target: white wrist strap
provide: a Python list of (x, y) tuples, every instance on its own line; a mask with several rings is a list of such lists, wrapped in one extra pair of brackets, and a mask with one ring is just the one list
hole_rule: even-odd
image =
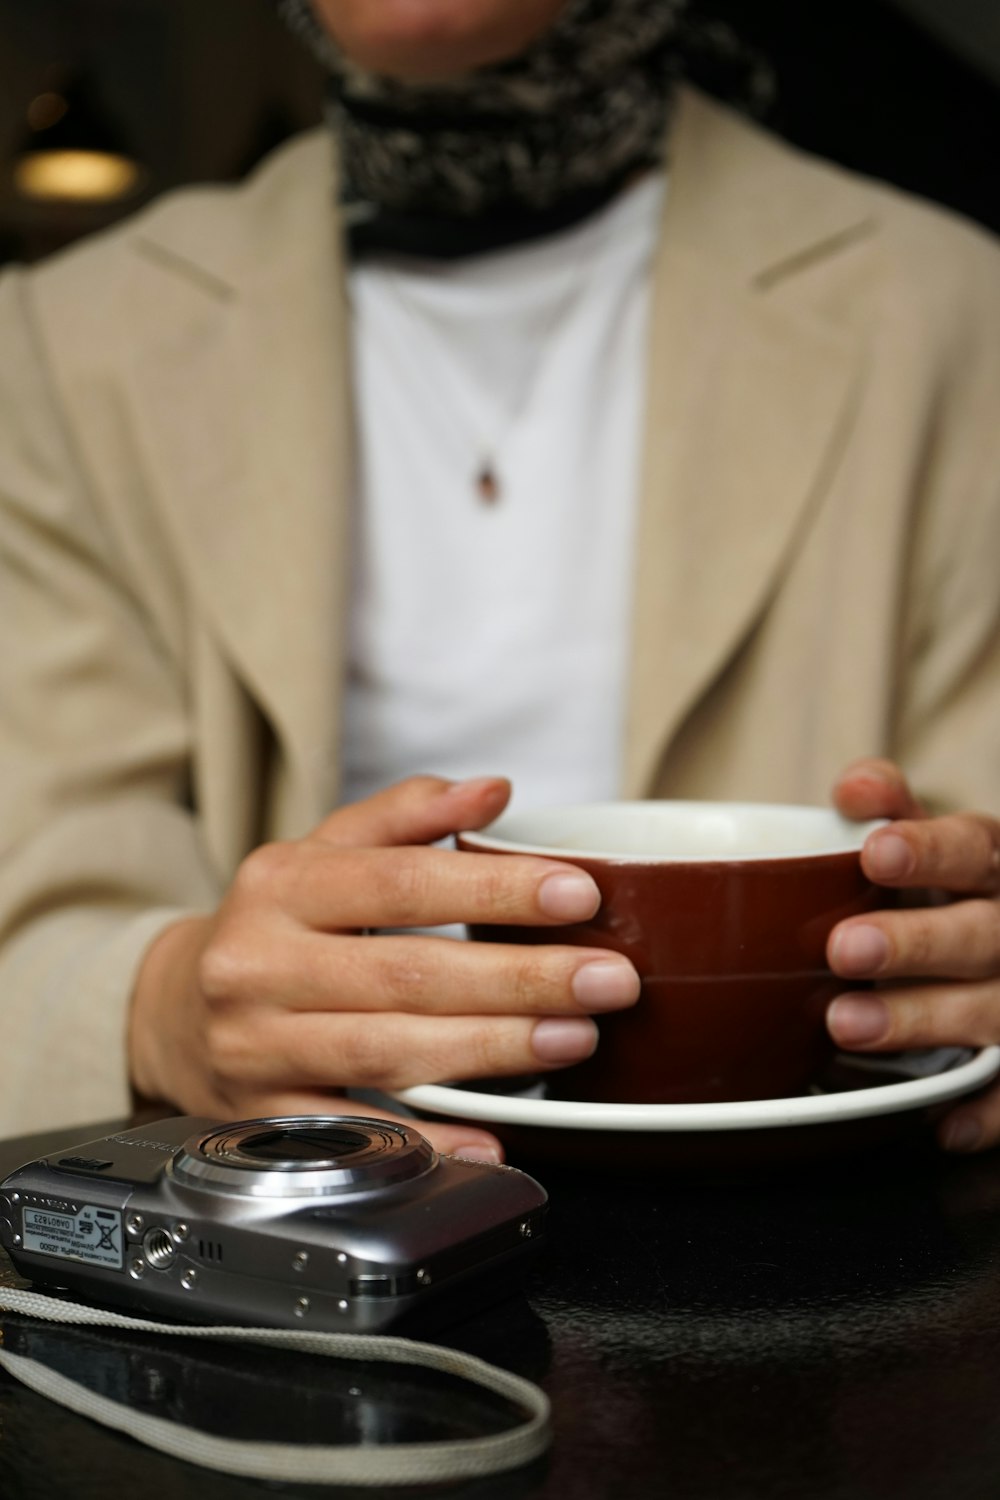
[(447, 1348), (396, 1337), (226, 1326), (174, 1325), (144, 1320), (0, 1286), (0, 1308), (53, 1323), (102, 1327), (231, 1343), (247, 1342), (311, 1354), (425, 1367), (451, 1374), (489, 1390), (528, 1412), (527, 1420), (511, 1431), (473, 1438), (387, 1446), (359, 1445), (318, 1446), (248, 1441), (220, 1437), (121, 1405), (30, 1359), (0, 1348), (0, 1366), (29, 1388), (71, 1410), (181, 1460), (231, 1474), (287, 1482), (366, 1485), (423, 1484), (473, 1478), (515, 1468), (539, 1456), (550, 1443), (550, 1404), (544, 1393), (529, 1381), (470, 1356)]

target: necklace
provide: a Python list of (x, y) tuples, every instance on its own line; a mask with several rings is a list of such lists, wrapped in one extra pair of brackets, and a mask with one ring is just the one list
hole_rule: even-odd
[[(476, 455), (470, 467), (471, 489), (480, 503), (491, 508), (502, 499), (505, 487), (501, 456), (515, 430), (533, 403), (542, 382), (559, 335), (567, 325), (601, 270), (606, 238), (604, 234), (581, 255), (569, 284), (554, 295), (536, 331), (534, 353), (501, 420), (487, 430), (467, 408), (465, 420), (474, 433), (471, 444)], [(445, 341), (438, 329), (433, 313), (421, 308), (405, 284), (402, 276), (386, 267), (384, 271), (385, 283), (413, 328), (413, 336), (426, 344), (429, 338), (445, 353)]]

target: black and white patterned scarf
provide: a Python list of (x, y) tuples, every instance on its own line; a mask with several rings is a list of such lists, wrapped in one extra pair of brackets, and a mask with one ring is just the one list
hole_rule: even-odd
[(660, 160), (677, 57), (676, 32), (688, 0), (569, 0), (549, 29), (520, 56), (435, 85), (414, 85), (372, 75), (343, 56), (304, 0), (278, 0), (286, 19), (309, 43), (331, 74), (330, 116), (341, 140), (342, 186), (355, 251), (382, 246), (435, 255), (461, 255), (533, 237), (570, 224), (608, 200), (632, 174)]

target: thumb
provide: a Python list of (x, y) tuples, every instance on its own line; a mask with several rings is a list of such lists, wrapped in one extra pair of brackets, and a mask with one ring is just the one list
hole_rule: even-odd
[(924, 810), (913, 794), (903, 773), (894, 763), (886, 759), (866, 758), (853, 763), (840, 776), (833, 789), (834, 805), (840, 813), (851, 819), (862, 820), (883, 817), (892, 819), (924, 817)]
[(364, 800), (335, 810), (312, 832), (312, 839), (341, 847), (376, 847), (432, 843), (458, 831), (480, 829), (497, 817), (509, 800), (512, 785), (503, 777), (480, 777), (458, 782), (431, 776), (419, 776), (406, 779)]

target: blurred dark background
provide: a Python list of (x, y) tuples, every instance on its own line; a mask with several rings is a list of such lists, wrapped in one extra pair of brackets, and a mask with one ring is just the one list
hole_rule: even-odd
[[(0, 260), (37, 259), (79, 236), (102, 227), (164, 190), (185, 182), (237, 179), (283, 137), (318, 120), (323, 86), (317, 68), (276, 18), (272, 0), (0, 0)], [(697, 82), (726, 97), (744, 95), (746, 65), (727, 56), (726, 26), (767, 62), (773, 84), (761, 112), (766, 123), (799, 145), (949, 205), (1000, 232), (1000, 0), (694, 0), (710, 42), (691, 63)]]

